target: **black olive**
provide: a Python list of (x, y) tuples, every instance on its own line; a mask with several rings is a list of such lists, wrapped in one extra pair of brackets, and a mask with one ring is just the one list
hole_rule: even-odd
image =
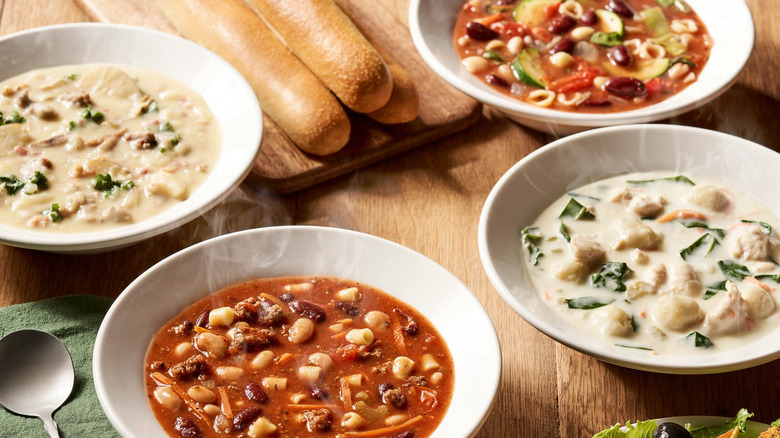
[(653, 434), (653, 438), (693, 438), (690, 432), (682, 426), (676, 423), (668, 422), (659, 425)]

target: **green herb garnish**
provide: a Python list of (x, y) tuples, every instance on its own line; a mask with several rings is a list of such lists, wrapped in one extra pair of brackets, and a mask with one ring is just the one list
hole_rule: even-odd
[(25, 183), (21, 181), (14, 175), (10, 175), (8, 176), (0, 176), (0, 184), (2, 184), (5, 191), (8, 195), (12, 196), (16, 194), (20, 189), (24, 187)]
[(93, 107), (89, 106), (82, 112), (82, 117), (83, 119), (92, 121), (97, 124), (101, 124), (105, 119), (105, 117), (103, 113), (99, 111), (93, 111)]
[(627, 275), (631, 272), (626, 263), (620, 262), (607, 262), (602, 265), (600, 272), (596, 273), (591, 276), (591, 282), (594, 287), (599, 288), (606, 288), (618, 292), (626, 291), (626, 286), (623, 281)]
[(96, 190), (106, 192), (106, 197), (110, 196), (116, 188), (120, 188), (124, 190), (130, 190), (135, 186), (133, 181), (122, 182), (114, 179), (108, 174), (97, 174), (92, 181), (92, 185)]
[(173, 147), (174, 147), (180, 143), (181, 139), (180, 133), (179, 135), (177, 132), (177, 134), (173, 136), (170, 140), (170, 146)]
[(572, 241), (571, 240), (571, 236), (568, 233), (565, 225), (562, 220), (560, 223), (559, 232), (564, 239), (568, 242)]
[(36, 171), (33, 177), (31, 178), (30, 183), (34, 184), (38, 187), (38, 191), (42, 191), (48, 189), (48, 180), (46, 176), (39, 171)]
[(26, 122), (26, 119), (17, 111), (13, 111), (9, 117), (3, 119), (3, 114), (4, 113), (0, 112), (0, 126), (10, 124), (20, 124)]
[(577, 197), (591, 200), (596, 202), (600, 202), (602, 200), (599, 198), (588, 195), (581, 194), (574, 192), (568, 192), (567, 194), (571, 197), (577, 198)]
[(159, 112), (159, 107), (157, 102), (156, 101), (152, 101), (147, 108), (146, 112), (155, 112), (155, 113)]
[(720, 292), (726, 291), (726, 283), (727, 279), (722, 281), (706, 287), (705, 295), (702, 299), (707, 300), (711, 298)]
[(593, 219), (596, 217), (589, 210), (573, 198), (571, 198), (569, 202), (559, 216), (559, 218), (570, 217), (574, 218), (575, 220), (586, 219)]
[(612, 299), (606, 299), (598, 297), (579, 297), (581, 298), (567, 299), (565, 300), (567, 304), (570, 309), (575, 309), (590, 310), (602, 307), (610, 304), (616, 300)]
[(694, 331), (688, 335), (679, 342), (684, 343), (693, 343), (695, 347), (704, 348), (709, 348), (714, 345), (710, 339), (706, 336), (702, 334), (697, 331)]
[(667, 181), (674, 182), (683, 183), (695, 186), (694, 182), (685, 176), (681, 175), (677, 175), (679, 176), (668, 177), (656, 179), (644, 180), (630, 180), (626, 181), (628, 184), (637, 185), (647, 184), (662, 181)]
[(65, 76), (65, 79), (68, 80), (72, 81), (77, 79), (80, 76), (77, 74), (72, 74)]
[(685, 56), (681, 56), (671, 61), (670, 66), (674, 65), (679, 63), (687, 65), (692, 68), (698, 67), (696, 66), (698, 65), (689, 58), (689, 57)]
[(52, 222), (59, 222), (63, 220), (63, 217), (59, 210), (59, 204), (54, 203), (49, 210), (46, 210), (42, 212), (43, 215), (49, 217)]
[(541, 235), (537, 227), (527, 227), (522, 229), (521, 236), (523, 245), (528, 249), (532, 266), (537, 266), (539, 258), (544, 255), (538, 246), (538, 243), (541, 239)]
[(68, 124), (68, 131), (72, 131), (76, 129), (77, 125), (78, 124), (74, 121), (69, 121)]
[(174, 129), (172, 125), (169, 121), (168, 122), (167, 120), (160, 124), (159, 129), (161, 131), (170, 132), (174, 132)]

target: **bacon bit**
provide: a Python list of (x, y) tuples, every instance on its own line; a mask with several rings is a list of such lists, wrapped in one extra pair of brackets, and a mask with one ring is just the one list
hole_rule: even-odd
[(550, 32), (543, 28), (537, 27), (533, 27), (530, 32), (533, 37), (538, 40), (544, 43), (548, 43), (552, 40), (553, 36)]
[(199, 333), (213, 333), (212, 331), (202, 327), (196, 325), (196, 326), (193, 327), (194, 330)]
[(230, 405), (230, 401), (227, 393), (227, 389), (223, 386), (218, 387), (218, 391), (220, 395), (220, 400), (223, 412), (228, 419), (233, 419), (233, 414), (232, 409)]
[(396, 432), (401, 431), (417, 423), (423, 419), (422, 415), (419, 415), (401, 424), (395, 426), (385, 427), (383, 428), (365, 431), (353, 431), (345, 432), (344, 435), (350, 437), (376, 437), (390, 434)]
[(158, 383), (159, 385), (171, 387), (184, 401), (189, 407), (200, 419), (210, 426), (211, 424), (209, 420), (186, 391), (173, 380), (159, 372), (153, 372), (150, 377)]
[(503, 20), (503, 14), (499, 13), (498, 13), (482, 18), (480, 18), (473, 21), (475, 21), (486, 26), (490, 26), (491, 24), (499, 22)]
[(347, 411), (351, 410), (352, 404), (352, 400), (351, 389), (348, 382), (345, 378), (340, 378), (340, 386), (341, 398), (345, 406), (345, 410)]
[(558, 3), (550, 5), (544, 7), (543, 10), (546, 19), (550, 19), (556, 16), (558, 13), (560, 6), (561, 3)]
[(703, 214), (694, 210), (686, 209), (680, 209), (668, 213), (657, 220), (658, 223), (665, 223), (677, 219), (693, 219), (706, 220), (706, 216)]
[(765, 291), (770, 293), (775, 291), (776, 289), (764, 283), (752, 276), (749, 276), (744, 279), (751, 282), (762, 288)]
[(435, 408), (438, 404), (438, 401), (436, 391), (425, 388), (426, 389), (420, 389), (420, 400), (423, 405), (431, 409)]
[(277, 365), (281, 365), (285, 363), (294, 357), (294, 355), (290, 353), (284, 353), (274, 359), (275, 364)]
[(21, 146), (16, 146), (13, 151), (19, 155), (20, 155), (24, 156), (29, 154), (31, 152), (25, 148)]

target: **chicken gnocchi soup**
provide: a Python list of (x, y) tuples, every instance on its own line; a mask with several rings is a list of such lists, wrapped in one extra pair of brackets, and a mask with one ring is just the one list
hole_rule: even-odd
[(454, 379), (453, 360), (443, 339), (429, 321), (408, 305), (374, 288), (348, 280), (324, 277), (305, 278), (294, 277), (255, 280), (231, 286), (191, 305), (165, 325), (155, 336), (146, 356), (146, 385), (152, 409), (163, 428), (173, 437), (366, 437), (419, 438), (429, 436), (442, 420), (452, 395)]
[(734, 189), (700, 177), (659, 173), (624, 175), (596, 182), (571, 191), (548, 207), (534, 223), (521, 230), (526, 271), (543, 301), (567, 321), (620, 347), (647, 354), (684, 354), (733, 348), (760, 337), (780, 325), (780, 317), (776, 309), (777, 290), (780, 279), (780, 243), (775, 227), (780, 226), (780, 220), (758, 201)]
[(184, 85), (152, 71), (127, 66), (87, 64), (35, 70), (7, 80), (0, 85), (0, 223), (40, 230), (74, 232), (91, 231), (142, 221), (185, 200), (206, 178), (219, 154), (221, 137), (218, 124), (202, 97)]

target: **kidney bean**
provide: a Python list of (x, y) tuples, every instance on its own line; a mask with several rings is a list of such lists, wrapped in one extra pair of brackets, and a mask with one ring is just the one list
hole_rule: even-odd
[(239, 412), (234, 416), (233, 421), (233, 430), (240, 430), (245, 427), (255, 419), (262, 413), (262, 409), (258, 407), (249, 407)]
[(629, 77), (614, 77), (616, 78), (611, 78), (604, 84), (604, 89), (611, 94), (622, 97), (645, 97), (647, 94), (647, 89), (644, 83), (637, 79)]
[(294, 298), (294, 296), (292, 294), (288, 293), (283, 293), (282, 295), (281, 293), (280, 299), (285, 302), (289, 302), (293, 300)]
[(498, 33), (495, 31), (475, 21), (471, 21), (466, 24), (466, 32), (468, 36), (472, 39), (479, 41), (488, 41), (494, 39), (498, 37)]
[(581, 19), (582, 23), (586, 25), (593, 25), (597, 23), (598, 19), (597, 14), (596, 16), (595, 10), (591, 9), (584, 13), (583, 14), (580, 19)]
[(319, 400), (324, 400), (328, 398), (329, 396), (328, 392), (321, 388), (317, 387), (314, 387), (310, 388), (310, 393), (311, 397), (312, 397)]
[(383, 383), (379, 384), (377, 388), (380, 395), (387, 391), (395, 388), (393, 384), (384, 382), (386, 383)]
[(310, 319), (318, 323), (324, 322), (326, 318), (326, 314), (324, 310), (315, 304), (301, 300), (295, 300), (288, 303), (291, 310), (295, 313)]
[(562, 34), (574, 27), (577, 23), (575, 19), (567, 15), (561, 15), (553, 20), (548, 27), (548, 31), (553, 34)]
[(398, 308), (394, 308), (393, 311), (397, 313), (402, 317), (407, 319), (408, 323), (403, 329), (404, 332), (409, 335), (415, 335), (418, 331), (418, 326), (411, 316), (408, 315)]
[(194, 438), (201, 437), (201, 432), (191, 419), (181, 417), (177, 417), (175, 421), (174, 428), (180, 433), (182, 437), (190, 438)]
[(563, 38), (555, 44), (549, 49), (549, 54), (554, 54), (558, 52), (563, 52), (570, 53), (574, 50), (575, 42), (568, 38)]
[(414, 438), (415, 435), (413, 431), (404, 431), (395, 436), (395, 438)]
[(250, 401), (255, 401), (259, 403), (264, 404), (269, 402), (269, 398), (260, 385), (253, 382), (248, 384), (245, 388), (245, 393), (247, 397)]
[(623, 17), (628, 18), (633, 17), (633, 11), (621, 0), (610, 0), (608, 4), (605, 7), (605, 9)]
[(632, 60), (632, 56), (627, 47), (623, 45), (618, 45), (609, 50), (607, 54), (608, 59), (615, 65), (623, 66), (627, 66), (631, 64)]
[(493, 85), (505, 87), (510, 85), (508, 82), (502, 78), (494, 74), (488, 74), (485, 78), (485, 80), (489, 83)]
[(204, 328), (206, 328), (208, 324), (210, 310), (205, 311), (199, 315), (196, 321), (196, 326)]
[(348, 315), (352, 317), (357, 317), (361, 314), (358, 309), (350, 303), (341, 301), (335, 303), (335, 307)]

